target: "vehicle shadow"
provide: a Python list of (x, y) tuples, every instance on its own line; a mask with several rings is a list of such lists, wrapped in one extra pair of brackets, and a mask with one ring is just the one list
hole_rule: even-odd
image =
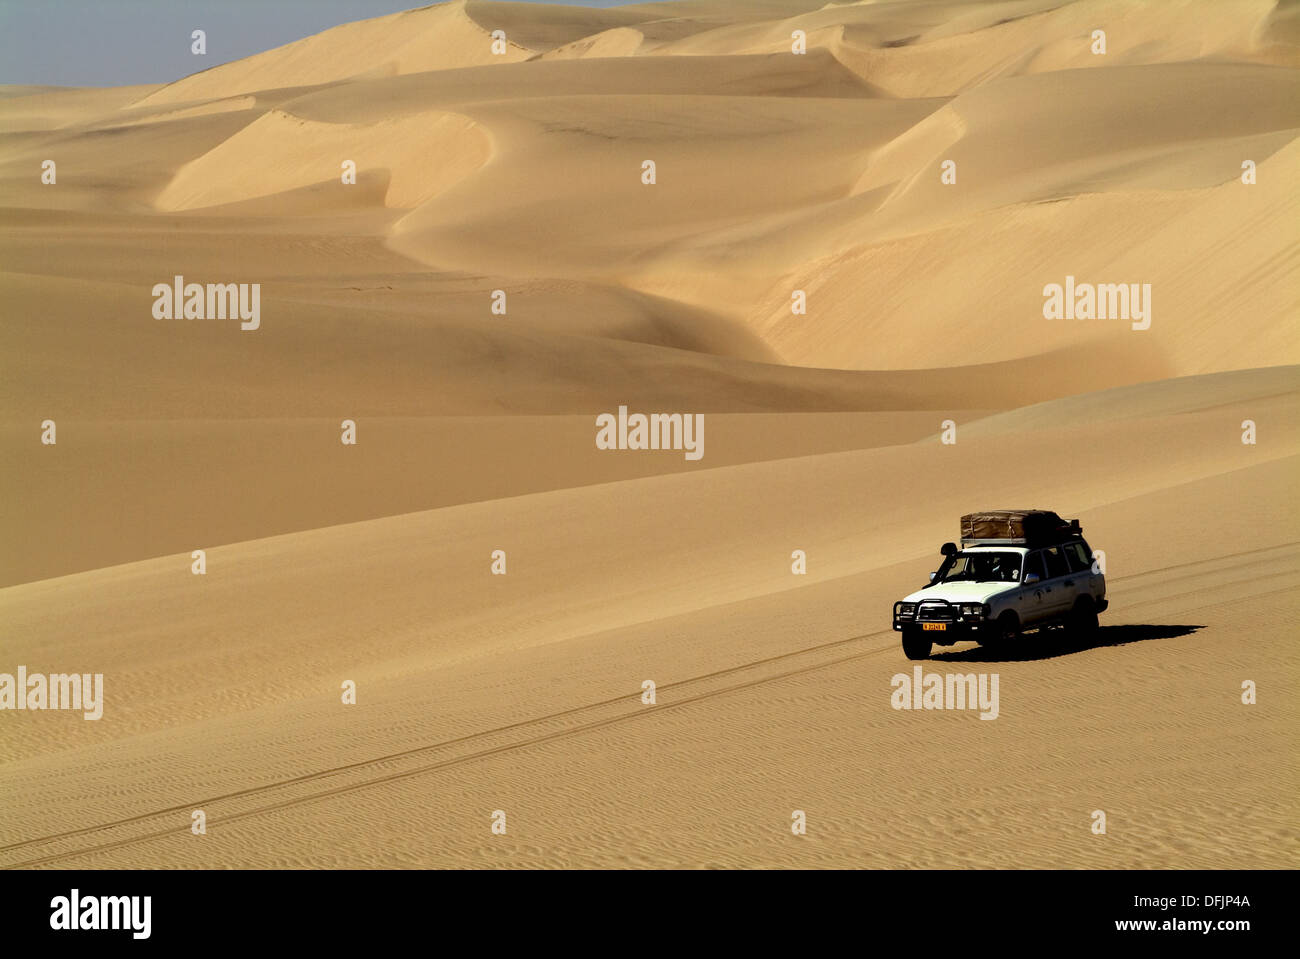
[(1124, 645), (1144, 641), (1176, 638), (1188, 635), (1204, 627), (1200, 625), (1130, 625), (1103, 626), (1090, 638), (1084, 639), (1062, 630), (1051, 630), (1023, 635), (1004, 649), (978, 646), (931, 654), (931, 660), (953, 662), (1018, 662), (1044, 660), (1077, 653), (1092, 649)]

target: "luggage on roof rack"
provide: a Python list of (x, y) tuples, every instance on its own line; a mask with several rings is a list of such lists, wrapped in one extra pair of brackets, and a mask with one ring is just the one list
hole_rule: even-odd
[(1032, 509), (1028, 510), (1001, 510), (977, 512), (961, 516), (961, 545), (1018, 545), (1027, 546), (1048, 545), (1081, 536), (1082, 532), (1077, 520), (1064, 520), (1054, 511)]

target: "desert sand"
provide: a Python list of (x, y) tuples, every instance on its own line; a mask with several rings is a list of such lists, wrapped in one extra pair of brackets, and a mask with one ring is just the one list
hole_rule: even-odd
[[(1300, 385), (1300, 8), (1263, 0), (885, 3), (689, 0), (605, 9), (459, 0), (348, 25), (157, 87), (0, 90), (0, 544), (0, 671), (103, 673), (104, 718), (54, 711), (0, 711), (0, 864), (9, 867), (1286, 867), (1299, 859)], [(938, 648), (926, 671), (999, 674), (1000, 716), (891, 708), (891, 677), (912, 670), (890, 628), (891, 603), (924, 583), (964, 511), (1028, 506), (1077, 517), (1106, 562), (1111, 604), (1095, 642), (1030, 633), (1010, 653)], [(597, 450), (594, 417), (618, 409), (705, 414), (705, 453)], [(178, 275), (197, 283), (260, 283), (261, 321), (154, 319), (152, 288)], [(1151, 284), (1150, 321), (1044, 319), (1043, 287), (1066, 280)], [(343, 419), (357, 423), (357, 445), (339, 442)]]

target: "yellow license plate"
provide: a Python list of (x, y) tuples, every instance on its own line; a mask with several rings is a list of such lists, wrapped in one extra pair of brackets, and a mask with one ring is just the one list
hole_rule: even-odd
[(931, 622), (928, 623), (923, 623), (922, 626), (923, 630), (930, 631), (945, 631), (947, 623)]

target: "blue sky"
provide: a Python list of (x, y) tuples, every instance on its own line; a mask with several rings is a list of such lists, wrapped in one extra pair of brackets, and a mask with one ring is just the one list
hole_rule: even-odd
[[(0, 83), (83, 86), (105, 86), (165, 82), (301, 38), (342, 23), (428, 5), (417, 0), (0, 0)], [(207, 56), (200, 62), (190, 52), (190, 33), (198, 27), (207, 31)], [(603, 7), (621, 5), (625, 0), (567, 0), (573, 4)]]

